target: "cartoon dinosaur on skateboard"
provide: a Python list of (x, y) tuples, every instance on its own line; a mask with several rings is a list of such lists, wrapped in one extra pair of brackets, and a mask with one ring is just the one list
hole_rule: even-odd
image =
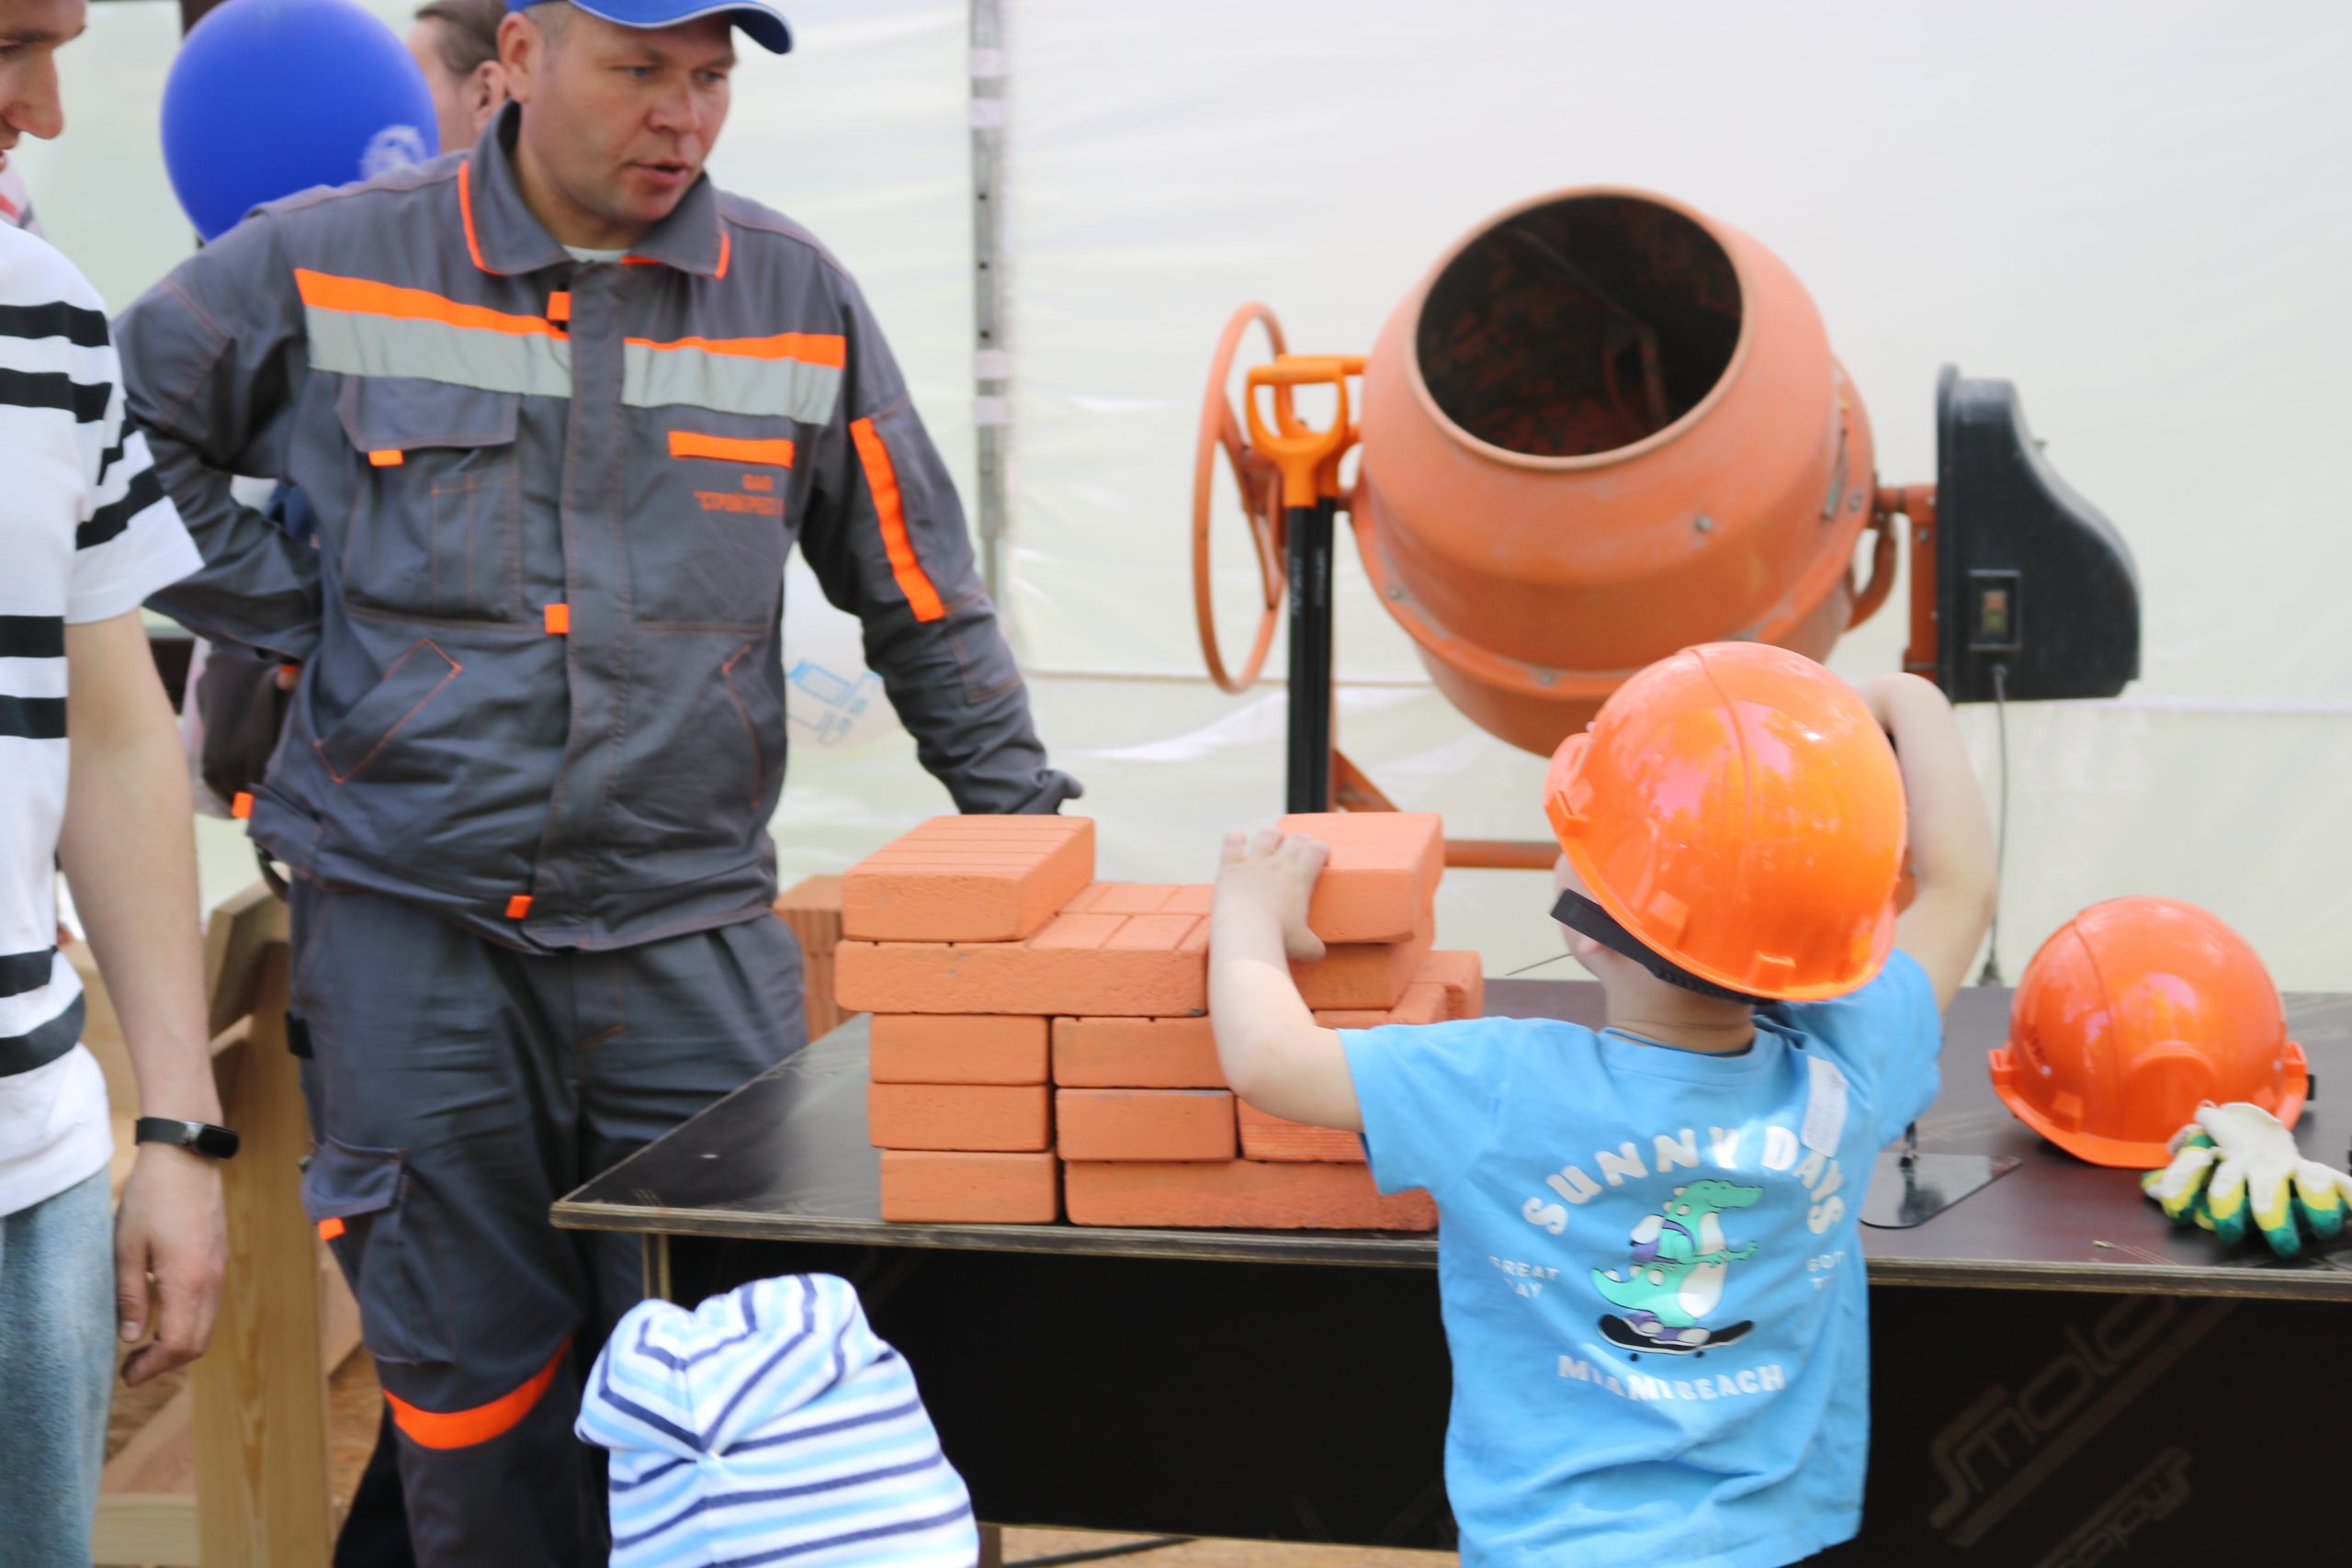
[(1754, 1327), (1750, 1321), (1710, 1330), (1701, 1321), (1720, 1303), (1727, 1264), (1754, 1256), (1756, 1243), (1735, 1248), (1727, 1245), (1718, 1215), (1725, 1211), (1750, 1208), (1762, 1197), (1762, 1189), (1704, 1178), (1676, 1188), (1657, 1213), (1645, 1216), (1631, 1233), (1632, 1266), (1621, 1270), (1593, 1270), (1593, 1286), (1603, 1298), (1626, 1311), (1626, 1315), (1604, 1314), (1599, 1322), (1603, 1334), (1614, 1343), (1634, 1349), (1682, 1355), (1733, 1342)]

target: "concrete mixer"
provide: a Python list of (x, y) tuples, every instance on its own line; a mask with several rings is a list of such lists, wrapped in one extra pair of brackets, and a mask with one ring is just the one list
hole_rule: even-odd
[[(1347, 512), (1369, 581), (1443, 694), (1474, 723), (1519, 747), (1547, 755), (1632, 672), (1681, 647), (1710, 640), (1767, 640), (1820, 659), (1891, 596), (1899, 548), (1910, 551), (1910, 640), (1904, 662), (1960, 702), (2114, 695), (2139, 672), (2139, 592), (2130, 553), (2112, 525), (2046, 465), (2009, 383), (1940, 373), (1936, 483), (1882, 486), (1867, 413), (1812, 300), (1790, 269), (1754, 238), (1668, 198), (1632, 189), (1589, 187), (1546, 194), (1497, 214), (1459, 241), (1405, 297), (1367, 356), (1292, 355), (1272, 310), (1249, 304), (1229, 321), (1215, 355), (1196, 453), (1193, 549), (1197, 617), (1209, 673), (1229, 693), (1246, 690), (1263, 668), (1285, 600), (1290, 616), (1288, 810), (1387, 809), (1387, 799), (1332, 746), (1331, 575), (1336, 514)], [(1209, 526), (1220, 466), (1238, 487), (1261, 570), (1264, 604), (1250, 653), (1236, 671), (1223, 661), (1209, 594)], [(1549, 846), (1453, 842), (1451, 864), (1549, 865)], [(1250, 325), (1262, 327), (1273, 358), (1250, 368), (1238, 416), (1226, 389)], [(1335, 408), (1327, 423), (1300, 413), (1301, 389), (1327, 389)], [(1867, 581), (1857, 586), (1853, 566), (1864, 534), (1874, 536)]]

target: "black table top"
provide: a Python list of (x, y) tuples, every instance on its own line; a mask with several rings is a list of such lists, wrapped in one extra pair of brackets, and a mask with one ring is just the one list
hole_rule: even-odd
[[(1381, 1233), (1137, 1230), (1057, 1225), (902, 1224), (880, 1219), (878, 1155), (866, 1142), (867, 1036), (863, 1017), (829, 1034), (555, 1205), (554, 1223), (567, 1228), (878, 1246), (1365, 1266), (1434, 1267), (1435, 1236)], [(2352, 1299), (2352, 1238), (2289, 1261), (2273, 1258), (2257, 1240), (2225, 1253), (2209, 1234), (2173, 1228), (2138, 1190), (2136, 1173), (2088, 1166), (2046, 1144), (2012, 1117), (1993, 1093), (1984, 1057), (2006, 1038), (2008, 992), (1976, 987), (1961, 992), (1948, 1019), (1941, 1095), (1918, 1129), (1923, 1152), (2017, 1156), (2019, 1168), (1914, 1229), (1861, 1229), (1872, 1283), (2165, 1292), (2197, 1295)], [(2346, 1161), (2352, 1110), (2327, 1098), (2352, 1087), (2352, 994), (2288, 995), (2289, 1028), (2310, 1057), (2315, 1093), (2295, 1132), (2307, 1156), (2331, 1165)], [(1487, 987), (1487, 1013), (1601, 1022), (1600, 988), (1592, 983), (1498, 979)]]

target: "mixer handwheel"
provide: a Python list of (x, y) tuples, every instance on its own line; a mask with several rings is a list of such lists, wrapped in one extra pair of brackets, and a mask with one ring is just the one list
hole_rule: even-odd
[[(1280, 322), (1268, 305), (1253, 302), (1239, 309), (1227, 322), (1218, 341), (1203, 404), (1195, 461), (1193, 511), (1193, 571), (1197, 625), (1205, 662), (1215, 682), (1228, 694), (1241, 694), (1256, 681), (1267, 659), (1286, 591), (1284, 516), (1281, 476), (1271, 460), (1251, 448), (1227, 391), (1233, 362), (1244, 333), (1253, 321), (1262, 327), (1275, 358), (1287, 352)], [(1219, 453), (1238, 489), (1258, 558), (1262, 591), (1262, 610), (1250, 652), (1238, 677), (1227, 672), (1219, 650), (1211, 587), (1209, 531)]]

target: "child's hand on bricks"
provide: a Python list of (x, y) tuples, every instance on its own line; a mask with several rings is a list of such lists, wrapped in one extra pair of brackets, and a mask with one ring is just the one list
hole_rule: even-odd
[(1238, 829), (1226, 835), (1214, 897), (1219, 913), (1261, 910), (1277, 923), (1286, 957), (1308, 963), (1325, 957), (1325, 944), (1307, 928), (1306, 912), (1315, 883), (1330, 855), (1327, 844), (1304, 835), (1285, 835), (1275, 829), (1261, 829), (1253, 835)]

